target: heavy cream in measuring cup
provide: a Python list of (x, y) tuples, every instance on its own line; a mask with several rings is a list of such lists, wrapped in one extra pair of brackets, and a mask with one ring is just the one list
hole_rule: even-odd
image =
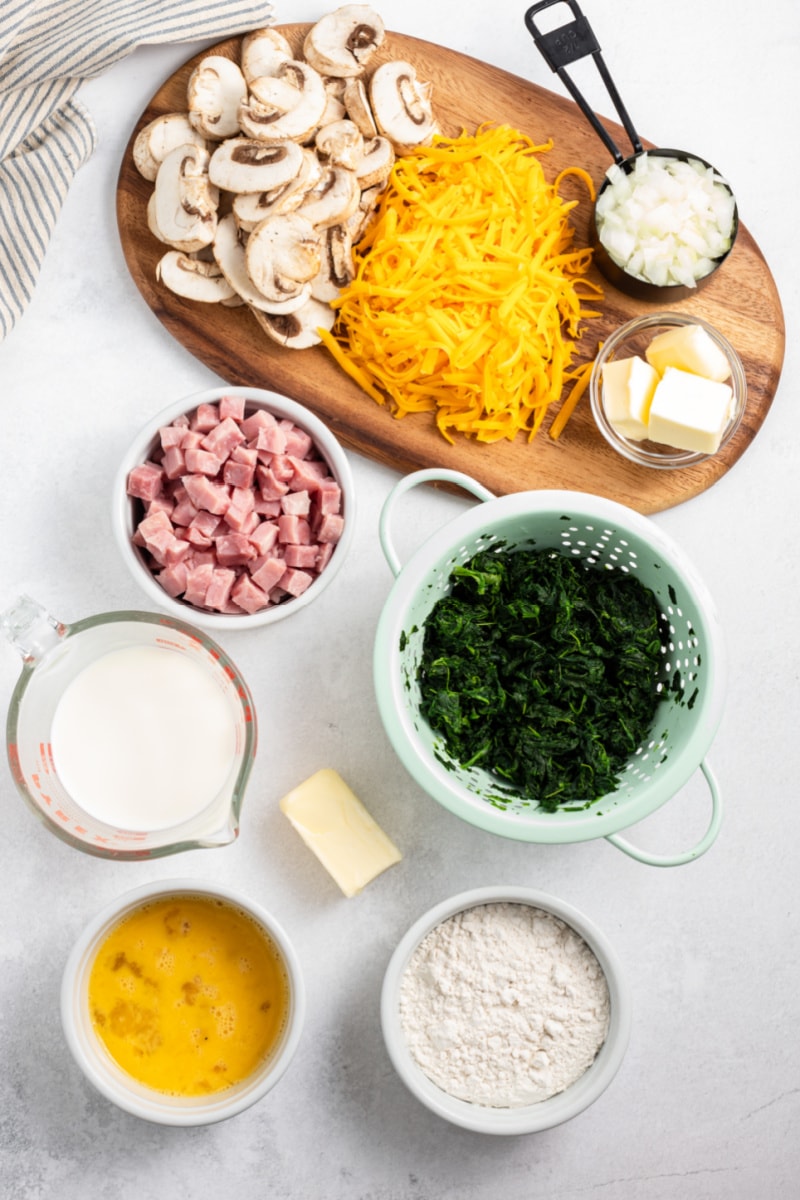
[(209, 672), (184, 653), (139, 645), (111, 651), (86, 666), (64, 691), (53, 717), (51, 741), (54, 766), (66, 789), (86, 813), (107, 824), (133, 831), (152, 831), (178, 825), (201, 813), (217, 796), (228, 777), (236, 750), (235, 718), (223, 692)]

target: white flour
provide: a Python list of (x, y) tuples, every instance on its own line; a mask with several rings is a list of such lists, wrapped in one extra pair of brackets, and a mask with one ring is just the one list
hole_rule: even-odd
[(430, 932), (413, 955), (401, 981), (400, 1018), (412, 1055), (425, 1074), (447, 1093), (463, 1100), (490, 1107), (517, 1107), (540, 1101), (564, 1090), (589, 1068), (608, 1033), (609, 997), (606, 979), (594, 953), (574, 930), (550, 914), (522, 903), (483, 904), (455, 915)]

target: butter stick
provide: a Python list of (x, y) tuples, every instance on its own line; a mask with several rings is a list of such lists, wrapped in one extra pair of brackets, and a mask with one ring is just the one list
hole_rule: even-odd
[(335, 770), (327, 768), (318, 771), (283, 797), (280, 802), (281, 810), (347, 897), (353, 897), (378, 875), (402, 858), (401, 853), (370, 815), (359, 799)]

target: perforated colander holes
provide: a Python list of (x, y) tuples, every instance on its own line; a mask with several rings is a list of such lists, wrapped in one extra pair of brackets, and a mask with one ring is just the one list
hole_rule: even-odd
[(572, 525), (561, 533), (562, 546), (573, 556), (580, 558), (592, 566), (601, 565), (610, 570), (617, 569), (625, 573), (637, 569), (638, 565), (636, 552), (627, 540), (619, 535), (617, 531), (607, 528), (598, 532), (594, 526), (588, 524), (583, 526)]
[(660, 767), (666, 759), (667, 744), (665, 738), (651, 740), (645, 745), (639, 747), (629, 761), (624, 772), (631, 775), (638, 780), (645, 783), (652, 779), (652, 773)]
[[(688, 684), (694, 683), (698, 676), (701, 660), (699, 652), (699, 639), (695, 632), (691, 621), (686, 617), (676, 602), (674, 605), (666, 605), (661, 614), (662, 620), (669, 630), (669, 641), (662, 643), (661, 651), (664, 656), (663, 674), (666, 680), (671, 680), (672, 691), (686, 691)], [(657, 690), (662, 691), (665, 685), (660, 683)], [(675, 596), (674, 589), (670, 588), (671, 597)]]

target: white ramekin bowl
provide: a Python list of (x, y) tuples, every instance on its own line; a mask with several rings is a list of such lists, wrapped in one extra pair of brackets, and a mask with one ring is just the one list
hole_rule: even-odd
[[(152, 882), (133, 889), (108, 904), (89, 921), (73, 946), (64, 970), (61, 989), (61, 1022), (69, 1049), (86, 1078), (104, 1097), (132, 1115), (157, 1124), (188, 1127), (214, 1123), (233, 1117), (262, 1099), (283, 1077), (299, 1045), (305, 1017), (305, 989), (298, 958), (283, 928), (272, 915), (244, 895), (218, 884), (183, 878)], [(288, 987), (288, 1015), (279, 1041), (263, 1063), (251, 1075), (230, 1088), (207, 1096), (187, 1097), (171, 1096), (140, 1084), (117, 1065), (93, 1030), (88, 997), (89, 976), (98, 950), (111, 930), (125, 917), (146, 902), (178, 895), (206, 896), (223, 900), (244, 912), (260, 926), (277, 951), (285, 970)]]
[[(253, 387), (222, 386), (190, 395), (163, 409), (142, 428), (130, 444), (117, 470), (112, 491), (112, 529), (123, 560), (137, 583), (155, 605), (177, 618), (189, 621), (209, 631), (248, 630), (273, 624), (299, 611), (320, 596), (342, 567), (355, 530), (355, 504), (354, 483), (349, 461), (341, 444), (330, 428), (306, 407), (280, 394)], [(330, 559), (308, 588), (299, 595), (251, 614), (214, 612), (170, 596), (157, 580), (133, 539), (142, 504), (127, 494), (127, 481), (131, 470), (147, 461), (159, 442), (159, 430), (181, 416), (192, 412), (201, 404), (216, 404), (224, 396), (245, 397), (248, 414), (259, 408), (267, 410), (279, 419), (287, 419), (309, 434), (342, 492), (343, 532)]]
[[(594, 1103), (610, 1084), (621, 1065), (629, 1042), (632, 1018), (631, 995), (617, 955), (603, 933), (585, 915), (563, 901), (534, 889), (511, 886), (494, 886), (470, 889), (439, 903), (421, 916), (401, 939), (390, 960), (383, 982), (381, 1001), (381, 1021), (386, 1048), (397, 1073), (415, 1097), (433, 1113), (455, 1125), (474, 1132), (497, 1135), (515, 1135), (539, 1132), (570, 1120)], [(595, 955), (607, 980), (610, 1000), (610, 1020), (606, 1038), (590, 1068), (566, 1090), (529, 1106), (501, 1108), (481, 1106), (447, 1094), (425, 1074), (413, 1057), (404, 1032), (400, 1010), (400, 992), (404, 974), (418, 946), (432, 930), (455, 915), (476, 906), (496, 903), (518, 903), (535, 907), (553, 915), (575, 930)]]

